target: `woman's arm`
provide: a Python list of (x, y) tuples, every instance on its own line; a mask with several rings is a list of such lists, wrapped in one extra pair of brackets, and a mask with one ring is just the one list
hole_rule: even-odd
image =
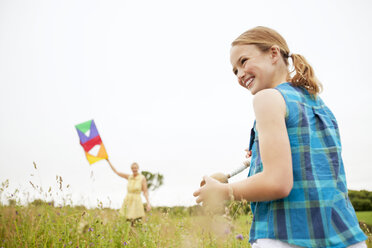
[(151, 207), (149, 199), (147, 184), (147, 181), (145, 177), (143, 177), (142, 184), (142, 190), (145, 197), (147, 203), (146, 210), (149, 211), (151, 210)]
[(253, 105), (256, 117), (256, 126), (259, 136), (259, 145), (260, 153), (263, 165), (263, 171), (241, 181), (229, 184), (222, 184), (213, 179), (206, 177), (206, 185), (194, 193), (194, 196), (199, 196), (196, 201), (199, 203), (218, 191), (224, 199), (228, 199), (232, 192), (235, 199), (245, 199), (249, 201), (263, 201), (279, 199), (288, 196), (293, 186), (293, 177), (291, 151), (285, 120), (286, 107), (284, 99), (278, 91), (274, 89), (263, 90), (256, 94), (253, 101)]
[(130, 178), (129, 177), (129, 174), (124, 173), (120, 172), (117, 171), (113, 166), (108, 158), (106, 159), (109, 164), (111, 168), (117, 175), (126, 179)]

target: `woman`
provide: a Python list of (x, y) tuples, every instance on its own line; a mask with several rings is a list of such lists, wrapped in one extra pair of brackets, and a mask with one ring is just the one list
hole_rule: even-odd
[(147, 183), (146, 179), (143, 175), (139, 173), (139, 167), (137, 163), (132, 163), (131, 167), (132, 175), (127, 174), (125, 173), (119, 172), (114, 168), (109, 159), (106, 159), (113, 171), (119, 176), (128, 180), (127, 191), (128, 191), (123, 203), (122, 207), (120, 210), (120, 215), (125, 216), (127, 220), (131, 221), (132, 225), (137, 221), (144, 217), (145, 214), (141, 198), (141, 191), (143, 191), (147, 203), (146, 210), (150, 212), (151, 207), (148, 194)]
[[(349, 200), (343, 163), (341, 155), (341, 144), (337, 122), (333, 114), (318, 95), (322, 87), (315, 76), (312, 68), (303, 56), (291, 53), (284, 38), (274, 30), (264, 27), (256, 27), (241, 34), (232, 44), (230, 58), (234, 73), (237, 77), (239, 84), (253, 95), (253, 107), (256, 119), (254, 123), (249, 152), (252, 156), (248, 178), (231, 184), (223, 184), (212, 178), (204, 177), (206, 184), (194, 193), (197, 203), (210, 200), (211, 196), (219, 195), (223, 199), (235, 198), (251, 201), (253, 217), (250, 233), (250, 240), (253, 248), (274, 247), (366, 247), (366, 237), (360, 228), (353, 208)], [(289, 60), (293, 62), (293, 75), (289, 68)]]

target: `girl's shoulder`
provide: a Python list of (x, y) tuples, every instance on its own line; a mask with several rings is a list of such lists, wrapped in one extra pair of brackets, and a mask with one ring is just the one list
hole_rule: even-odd
[[(280, 101), (284, 99), (283, 98), (279, 92), (279, 91), (274, 88), (275, 89), (264, 89), (256, 93), (253, 98), (253, 103), (260, 103), (267, 102), (269, 103), (273, 101)], [(270, 101), (271, 99), (272, 101)]]
[(278, 113), (283, 113), (283, 117), (285, 115), (286, 111), (286, 106), (285, 101), (283, 97), (277, 90), (273, 89), (264, 89), (255, 94), (254, 98), (253, 99), (253, 107), (255, 112), (256, 118), (262, 114), (265, 115), (269, 115), (273, 114), (275, 115)]
[(265, 89), (256, 93), (253, 98), (253, 105), (259, 106), (272, 105), (280, 104), (284, 104), (284, 100), (282, 94), (280, 94), (280, 92), (275, 89)]

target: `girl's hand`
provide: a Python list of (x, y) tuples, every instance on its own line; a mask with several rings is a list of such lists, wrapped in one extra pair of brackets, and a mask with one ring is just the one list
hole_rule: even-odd
[[(215, 173), (210, 176), (210, 177), (217, 180), (222, 183), (228, 183), (228, 175), (221, 173)], [(205, 185), (205, 180), (203, 179), (200, 183), (200, 187), (201, 187)]]
[(151, 211), (151, 206), (148, 202), (146, 206), (146, 211)]
[(248, 158), (250, 158), (252, 155), (252, 151), (249, 150), (249, 148), (246, 148), (245, 150), (247, 153), (245, 157)]
[(228, 199), (228, 184), (224, 184), (208, 176), (204, 176), (202, 181), (205, 181), (205, 185), (203, 186), (193, 193), (194, 197), (197, 197), (196, 202), (198, 203), (203, 202), (203, 205), (217, 206), (223, 204), (224, 200)]

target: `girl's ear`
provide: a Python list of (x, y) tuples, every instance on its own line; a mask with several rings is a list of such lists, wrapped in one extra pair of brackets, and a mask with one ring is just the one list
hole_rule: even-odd
[(270, 49), (270, 57), (272, 60), (273, 64), (277, 63), (277, 62), (279, 59), (281, 55), (279, 46), (275, 45), (273, 45)]

